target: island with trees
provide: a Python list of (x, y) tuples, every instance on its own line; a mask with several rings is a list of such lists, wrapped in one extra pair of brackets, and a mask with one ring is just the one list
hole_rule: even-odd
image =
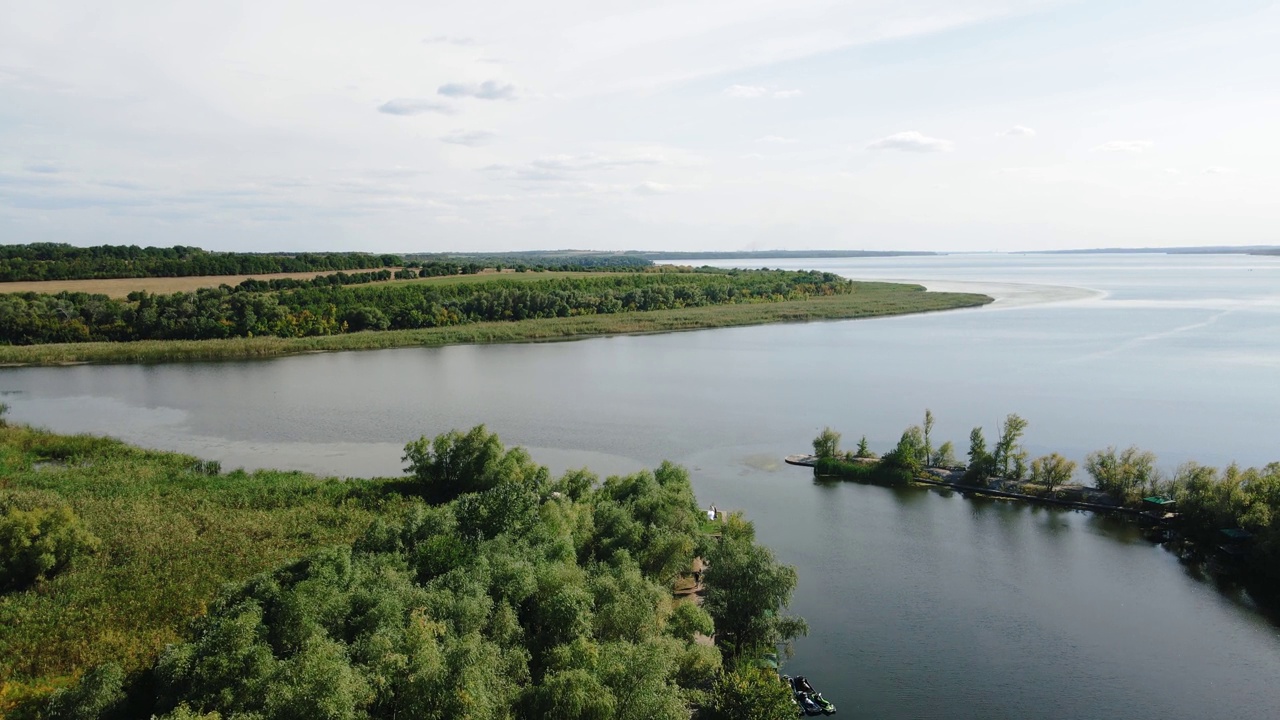
[(995, 443), (989, 443), (981, 426), (971, 429), (966, 463), (957, 460), (951, 441), (934, 446), (934, 415), (927, 409), (922, 423), (906, 428), (895, 446), (881, 457), (871, 451), (864, 435), (854, 451), (840, 450), (841, 434), (827, 427), (813, 440), (813, 455), (788, 457), (789, 463), (813, 466), (815, 476), (889, 485), (928, 484), (974, 494), (1122, 513), (1151, 527), (1150, 535), (1189, 560), (1208, 561), (1220, 574), (1234, 576), (1270, 603), (1280, 601), (1280, 462), (1245, 469), (1234, 463), (1221, 469), (1187, 461), (1170, 472), (1161, 471), (1156, 454), (1133, 447), (1122, 449), (1112, 446), (1089, 453), (1082, 466), (1093, 486), (1073, 484), (1078, 464), (1057, 452), (1031, 459), (1021, 442), (1029, 423), (1017, 414), (1009, 414), (997, 429)]
[[(783, 718), (795, 715), (790, 690), (760, 658), (807, 631), (803, 620), (785, 613), (797, 576), (756, 541), (751, 523), (736, 513), (710, 522), (697, 505), (686, 470), (673, 465), (601, 481), (584, 469), (553, 478), (520, 448), (507, 448), (483, 426), (410, 442), (405, 448), (406, 476), (382, 479), (325, 479), (298, 472), (232, 471), (181, 454), (147, 451), (102, 437), (58, 435), (18, 425), (0, 426), (0, 715), (12, 718), (316, 719), (415, 718), (687, 719)], [(672, 595), (695, 557), (704, 558), (702, 603)]]

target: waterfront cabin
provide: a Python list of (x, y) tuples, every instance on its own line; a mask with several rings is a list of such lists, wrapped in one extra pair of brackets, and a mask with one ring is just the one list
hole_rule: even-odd
[(1253, 535), (1248, 531), (1238, 528), (1227, 528), (1219, 531), (1227, 540), (1230, 544), (1245, 544), (1249, 542), (1253, 539)]
[(1165, 496), (1150, 496), (1142, 499), (1143, 519), (1158, 524), (1169, 524), (1177, 520), (1178, 515), (1176, 511), (1176, 500)]
[(1219, 531), (1226, 541), (1218, 547), (1219, 553), (1226, 559), (1232, 562), (1239, 562), (1245, 559), (1251, 550), (1253, 535), (1248, 531), (1238, 528), (1226, 528)]

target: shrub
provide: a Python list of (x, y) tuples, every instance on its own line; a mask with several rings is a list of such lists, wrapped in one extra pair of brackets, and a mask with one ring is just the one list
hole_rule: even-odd
[(0, 589), (22, 587), (50, 577), (70, 563), (76, 556), (96, 548), (99, 542), (83, 525), (78, 517), (66, 506), (50, 506), (21, 501), (18, 495), (0, 496)]
[(120, 666), (114, 663), (107, 663), (85, 674), (77, 685), (55, 692), (49, 699), (44, 717), (50, 720), (85, 720), (102, 717), (106, 713), (118, 707), (125, 698), (123, 689), (124, 673)]

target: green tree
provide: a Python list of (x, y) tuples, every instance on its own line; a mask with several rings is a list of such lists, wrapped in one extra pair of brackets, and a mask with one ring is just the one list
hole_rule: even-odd
[(1001, 425), (1000, 430), (1000, 439), (995, 443), (993, 463), (1001, 477), (1020, 479), (1024, 470), (1026, 454), (1020, 447), (1019, 442), (1024, 433), (1028, 423), (1016, 414), (1009, 414)]
[(882, 467), (893, 470), (899, 471), (901, 481), (907, 481), (919, 474), (925, 466), (925, 444), (923, 431), (920, 427), (914, 425), (904, 430), (896, 447), (882, 458)]
[(1134, 446), (1118, 451), (1112, 445), (1104, 450), (1092, 452), (1086, 457), (1085, 470), (1093, 479), (1096, 488), (1114, 495), (1123, 502), (1130, 503), (1135, 502), (1144, 492), (1155, 492), (1159, 487), (1160, 479), (1156, 466), (1156, 456), (1148, 451), (1143, 451)]
[(548, 674), (540, 685), (533, 690), (537, 717), (552, 718), (562, 718), (566, 720), (611, 720), (615, 717), (616, 701), (611, 691), (590, 671), (580, 668), (573, 668)]
[(744, 657), (767, 650), (807, 633), (807, 626), (802, 619), (781, 614), (788, 604), (797, 581), (795, 568), (778, 563), (770, 550), (747, 540), (734, 540), (726, 535), (710, 549), (708, 560), (709, 567), (704, 574), (707, 590), (704, 606), (713, 619), (717, 634), (716, 641), (731, 666)]
[(1036, 459), (1031, 462), (1031, 478), (1032, 482), (1043, 485), (1047, 491), (1051, 493), (1060, 486), (1069, 482), (1076, 469), (1076, 463), (1057, 453), (1053, 453)]
[(823, 431), (813, 440), (813, 445), (814, 453), (819, 459), (834, 458), (839, 453), (840, 434), (829, 427), (825, 427)]
[(711, 636), (714, 631), (714, 624), (711, 616), (694, 602), (682, 602), (676, 605), (668, 619), (666, 632), (672, 636), (685, 641), (692, 641), (695, 633)]
[(402, 460), (408, 464), (406, 471), (413, 475), (423, 486), (428, 495), (438, 499), (450, 499), (462, 493), (479, 492), (491, 489), (501, 481), (547, 483), (546, 469), (534, 464), (526, 451), (520, 448), (505, 450), (497, 434), (488, 432), (484, 425), (476, 425), (464, 435), (455, 429), (429, 440), (425, 436), (407, 444)]
[(853, 457), (867, 459), (875, 459), (877, 454), (870, 450), (866, 436), (864, 434), (860, 439), (856, 450)]
[(953, 443), (950, 441), (945, 441), (938, 449), (935, 459), (934, 464), (940, 467), (953, 467), (958, 464)]
[(935, 419), (930, 409), (926, 409), (924, 418), (923, 431), (923, 442), (924, 462), (925, 466), (934, 465), (936, 461), (931, 440), (931, 435), (934, 425)]
[(85, 674), (76, 685), (56, 692), (48, 699), (44, 716), (49, 720), (92, 720), (118, 709), (126, 697), (123, 690), (124, 674), (120, 666), (114, 663), (109, 663), (98, 667)]
[(974, 427), (970, 434), (970, 446), (968, 452), (969, 461), (964, 478), (966, 482), (977, 483), (985, 483), (990, 476), (994, 473), (995, 467), (994, 457), (988, 452), (986, 440), (981, 427)]
[(796, 716), (797, 709), (792, 698), (792, 693), (775, 671), (754, 667), (743, 667), (722, 674), (716, 683), (708, 705), (704, 709), (707, 720), (790, 720)]

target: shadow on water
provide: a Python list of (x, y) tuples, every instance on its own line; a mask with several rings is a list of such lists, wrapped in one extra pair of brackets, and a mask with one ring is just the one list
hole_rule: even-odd
[[(1029, 520), (1032, 527), (1050, 537), (1066, 537), (1076, 530), (1081, 530), (1121, 547), (1136, 548), (1158, 546), (1164, 552), (1175, 557), (1185, 577), (1204, 587), (1211, 588), (1232, 606), (1263, 618), (1273, 628), (1280, 629), (1280, 594), (1265, 588), (1256, 588), (1240, 581), (1229, 567), (1215, 563), (1211, 552), (1181, 544), (1154, 543), (1145, 536), (1141, 525), (1128, 516), (1080, 509), (1072, 509), (973, 494), (937, 486), (887, 486), (872, 482), (814, 475), (812, 485), (834, 498), (846, 486), (852, 485), (875, 489), (889, 495), (900, 509), (917, 509), (928, 504), (934, 497), (948, 501), (963, 500), (969, 516), (983, 534), (999, 533), (999, 547), (1020, 556), (1029, 537), (1025, 533), (1028, 523), (1018, 522), (1019, 518)], [(1061, 543), (1036, 543), (1039, 551), (1055, 552), (1062, 549)]]

